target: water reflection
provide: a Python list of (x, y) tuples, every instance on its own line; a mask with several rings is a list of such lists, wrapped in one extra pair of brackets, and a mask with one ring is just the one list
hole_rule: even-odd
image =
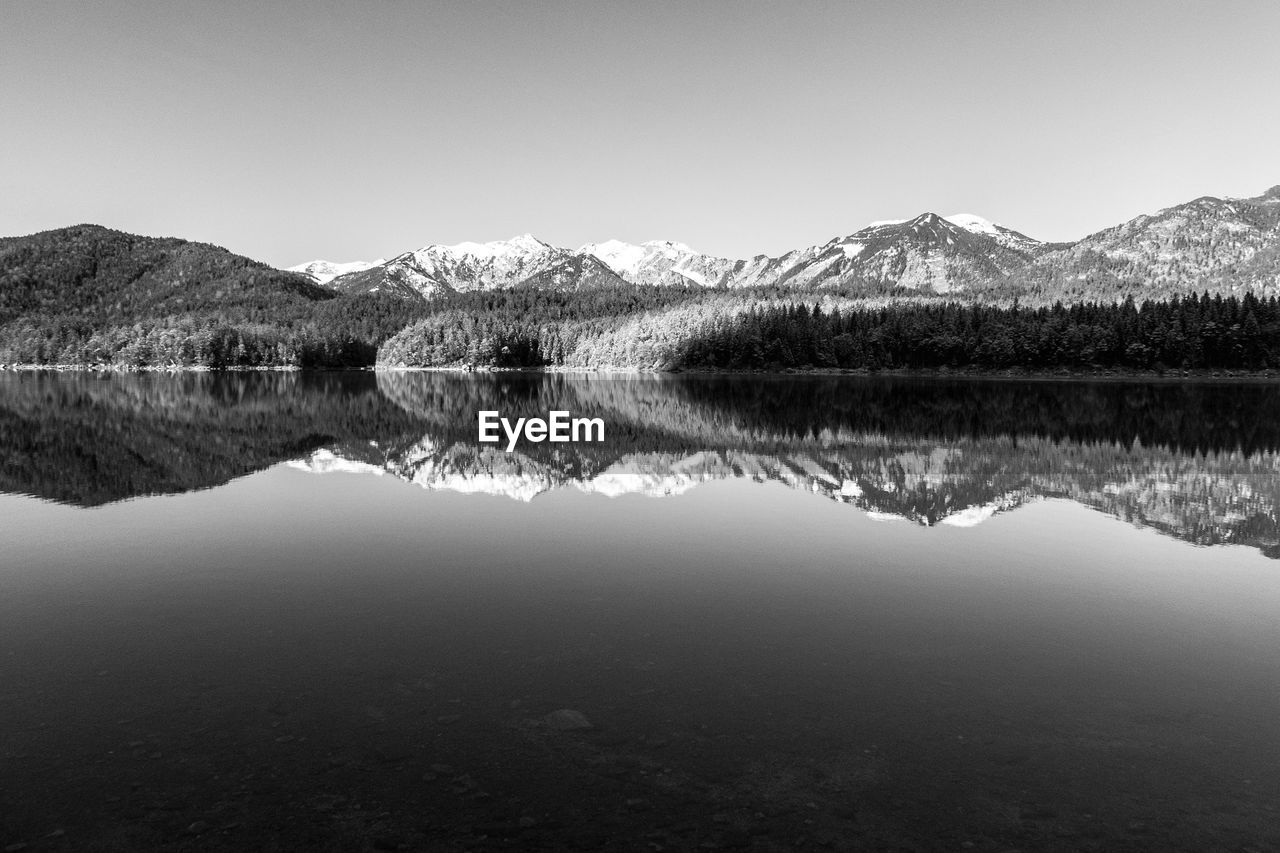
[[(431, 489), (498, 494), (526, 501), (552, 490), (568, 488), (605, 495), (672, 495), (713, 480), (777, 481), (885, 518), (905, 518), (923, 525), (971, 525), (1043, 497), (1064, 498), (1189, 542), (1246, 544), (1280, 557), (1280, 390), (1271, 385), (1216, 383), (1083, 383), (844, 377), (602, 377), (516, 374), (473, 376), (422, 373), (109, 375), (26, 373), (0, 376), (0, 490), (88, 507), (139, 496), (209, 488), (282, 462), (317, 473), (340, 471), (388, 474)], [(476, 441), (476, 411), (492, 408), (511, 418), (543, 415), (553, 408), (606, 421), (604, 444), (523, 444), (511, 454)]]
[[(814, 378), (634, 378), (269, 373), (177, 376), (0, 375), (0, 489), (44, 499), (0, 495), (0, 845), (36, 850), (690, 850), (723, 849), (1232, 850), (1276, 848), (1274, 807), (1280, 787), (1280, 575), (1254, 549), (1194, 549), (1181, 542), (1244, 542), (1275, 553), (1276, 393), (1266, 385), (1131, 385)], [(562, 408), (609, 424), (604, 445), (526, 445), (511, 455), (475, 442), (478, 408), (524, 417)], [(594, 728), (562, 728), (564, 710), (583, 715)], [(1172, 534), (1140, 532), (1088, 507)]]

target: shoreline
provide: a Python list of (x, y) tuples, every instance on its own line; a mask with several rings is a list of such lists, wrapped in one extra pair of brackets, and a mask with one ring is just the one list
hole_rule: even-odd
[(819, 376), (881, 377), (1037, 381), (1135, 381), (1168, 382), (1195, 381), (1257, 382), (1280, 381), (1280, 370), (1234, 371), (1200, 369), (1149, 371), (1106, 369), (1086, 370), (1062, 368), (1048, 370), (943, 368), (938, 369), (790, 368), (774, 370), (732, 370), (697, 368), (671, 370), (607, 367), (590, 368), (555, 366), (529, 367), (482, 367), (444, 366), (422, 367), (375, 365), (356, 367), (309, 368), (287, 365), (254, 367), (156, 366), (61, 364), (0, 364), (0, 372), (78, 372), (107, 374), (122, 373), (206, 373), (279, 372), (343, 373), (347, 372), (491, 374), (495, 373), (574, 374), (608, 377), (637, 376), (671, 377), (684, 376), (708, 376), (773, 378)]

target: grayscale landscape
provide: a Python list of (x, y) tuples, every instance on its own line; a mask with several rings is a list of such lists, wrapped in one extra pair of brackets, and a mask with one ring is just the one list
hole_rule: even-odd
[(496, 853), (500, 851), (1002, 853), (1280, 853), (1280, 109), (1280, 3), (1234, 3), (818, 2), (251, 0), (0, 0), (0, 728), (0, 853)]

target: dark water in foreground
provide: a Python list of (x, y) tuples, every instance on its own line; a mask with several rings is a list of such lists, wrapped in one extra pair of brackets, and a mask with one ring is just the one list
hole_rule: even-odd
[[(1280, 850), (1280, 388), (1263, 385), (1038, 383), (847, 378), (643, 379), (398, 374), (117, 376), (0, 374), (0, 844), (35, 850), (823, 850)], [(605, 445), (524, 445), (512, 455), (475, 443), (475, 412), (482, 407), (517, 417), (562, 408), (607, 422)]]

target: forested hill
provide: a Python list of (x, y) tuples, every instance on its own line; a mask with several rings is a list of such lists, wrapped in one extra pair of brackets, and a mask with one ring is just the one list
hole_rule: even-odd
[(417, 315), (404, 303), (368, 295), (343, 298), (302, 274), (280, 270), (212, 245), (173, 238), (142, 237), (94, 225), (80, 225), (19, 237), (0, 238), (0, 363), (39, 363), (208, 366), (369, 364), (380, 341)]
[(138, 236), (94, 225), (81, 225), (19, 237), (0, 238), (0, 324), (26, 316), (39, 315), (90, 320), (107, 324), (134, 323), (141, 319), (191, 314), (206, 314), (237, 321), (266, 322), (283, 312), (295, 315), (299, 307), (335, 295), (302, 274), (281, 271), (215, 246), (178, 239)]

